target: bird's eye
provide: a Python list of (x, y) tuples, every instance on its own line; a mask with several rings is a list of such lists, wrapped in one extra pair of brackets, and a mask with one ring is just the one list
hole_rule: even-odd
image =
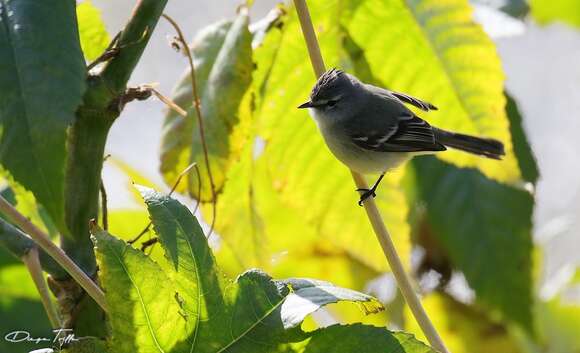
[(338, 101), (339, 100), (330, 100), (327, 102), (327, 106), (330, 107), (331, 107), (335, 106)]

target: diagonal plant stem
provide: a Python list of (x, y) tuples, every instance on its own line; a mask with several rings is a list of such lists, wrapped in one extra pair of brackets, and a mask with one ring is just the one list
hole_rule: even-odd
[(60, 320), (55, 307), (52, 301), (40, 263), (38, 249), (34, 247), (21, 257), (22, 260), (27, 267), (39, 294), (43, 305), (53, 329), (57, 329), (62, 327)]
[[(399, 287), (416, 320), (430, 343), (433, 347), (443, 353), (449, 353), (435, 328), (426, 313), (418, 297), (414, 290), (410, 279), (406, 273), (401, 262), (389, 233), (383, 221), (379, 211), (373, 198), (368, 198), (364, 203), (364, 207), (370, 222), (377, 237)], [(321, 76), (326, 70), (307, 5), (305, 0), (294, 0), (294, 2), (313, 68), (317, 77)], [(368, 185), (363, 176), (351, 170), (351, 174), (358, 189), (368, 189)]]
[(200, 137), (204, 154), (204, 157), (212, 194), (212, 219), (209, 232), (207, 237), (209, 238), (211, 235), (215, 226), (217, 202), (216, 195), (215, 186), (210, 168), (209, 158), (203, 122), (203, 119), (200, 107), (201, 103), (197, 88), (195, 69), (191, 52), (187, 43), (179, 26), (172, 18), (165, 14), (161, 14), (175, 29), (178, 35), (177, 39), (179, 40), (180, 45), (188, 59), (192, 84), (193, 103), (196, 113), (199, 129)]
[(25, 232), (31, 237), (34, 242), (38, 245), (61, 266), (65, 269), (70, 276), (90, 295), (101, 308), (106, 311), (106, 307), (104, 294), (100, 288), (64, 253), (64, 251), (54, 244), (47, 235), (17, 210), (0, 195), (0, 211), (9, 218)]

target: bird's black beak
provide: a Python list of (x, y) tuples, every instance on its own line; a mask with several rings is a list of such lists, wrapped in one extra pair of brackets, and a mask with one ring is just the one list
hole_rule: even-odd
[(316, 106), (310, 101), (308, 101), (304, 103), (297, 107), (299, 109), (310, 108)]

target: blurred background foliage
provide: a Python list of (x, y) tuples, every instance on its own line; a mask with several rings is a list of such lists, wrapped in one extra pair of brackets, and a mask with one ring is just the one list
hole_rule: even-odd
[[(525, 118), (504, 85), (504, 72), (489, 31), (510, 31), (501, 20), (490, 30), (473, 21), (473, 8), (487, 7), (522, 24), (563, 23), (580, 31), (580, 2), (571, 0), (491, 1), (439, 0), (312, 0), (309, 5), (327, 66), (341, 68), (371, 83), (407, 93), (434, 103), (440, 110), (419, 115), (441, 128), (497, 138), (506, 144), (507, 156), (501, 163), (451, 151), (432, 157), (421, 157), (387, 176), (376, 200), (407, 269), (416, 277), (427, 310), (452, 352), (526, 352), (571, 353), (580, 351), (580, 271), (568, 265), (548, 287), (543, 277), (544, 248), (535, 243), (532, 219), (536, 202), (535, 189), (541, 174), (526, 135)], [(404, 329), (424, 338), (402, 301), (364, 212), (355, 205), (358, 198), (348, 170), (331, 156), (307, 114), (294, 108), (306, 99), (315, 81), (295, 13), (290, 4), (280, 4), (262, 19), (250, 18), (244, 10), (202, 29), (192, 38), (191, 47), (195, 63), (211, 167), (218, 195), (214, 234), (210, 241), (221, 268), (231, 277), (256, 266), (276, 277), (311, 277), (371, 293), (386, 304), (387, 311), (362, 318), (362, 322)], [(170, 96), (189, 113), (186, 119), (166, 109), (159, 156), (164, 186), (114, 157), (107, 162), (136, 183), (162, 189), (174, 184), (179, 173), (192, 162), (197, 162), (201, 172), (201, 194), (194, 172), (177, 189), (181, 200), (193, 206), (200, 199), (202, 218), (209, 224), (212, 220), (211, 192), (191, 99), (191, 84), (184, 60), (184, 72)], [(49, 325), (25, 268), (0, 247), (0, 333), (24, 327), (40, 337)], [(85, 0), (77, 5), (81, 46), (88, 62), (104, 51), (111, 38), (94, 3)], [(24, 187), (3, 171), (3, 194), (35, 223), (54, 235), (58, 234), (49, 214)], [(143, 206), (139, 209), (112, 209), (109, 214), (110, 233), (129, 240), (144, 229), (149, 219)], [(361, 311), (336, 303), (316, 314), (313, 325), (360, 321)], [(154, 260), (163, 257), (159, 247), (149, 249)], [(0, 352), (9, 351), (9, 346), (0, 339)], [(151, 230), (136, 247), (153, 236)], [(115, 180), (128, 190), (132, 185)]]

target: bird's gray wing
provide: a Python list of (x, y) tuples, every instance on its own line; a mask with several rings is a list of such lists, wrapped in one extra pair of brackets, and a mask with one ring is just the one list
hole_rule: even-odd
[(410, 104), (424, 111), (437, 110), (439, 109), (432, 104), (428, 102), (419, 99), (403, 93), (391, 91), (375, 86), (367, 84), (367, 89), (376, 94), (389, 98), (394, 98), (402, 102)]
[(432, 104), (428, 102), (424, 101), (421, 100), (406, 94), (397, 92), (391, 92), (393, 95), (403, 102), (410, 104), (424, 111), (437, 110), (438, 110), (438, 108)]
[(359, 131), (355, 128), (349, 129), (352, 142), (359, 147), (368, 150), (380, 152), (410, 152), (433, 151), (442, 151), (446, 150), (445, 146), (436, 141), (433, 129), (426, 121), (414, 115), (403, 115), (397, 119), (395, 123), (385, 123), (380, 128), (376, 128), (368, 131)]

